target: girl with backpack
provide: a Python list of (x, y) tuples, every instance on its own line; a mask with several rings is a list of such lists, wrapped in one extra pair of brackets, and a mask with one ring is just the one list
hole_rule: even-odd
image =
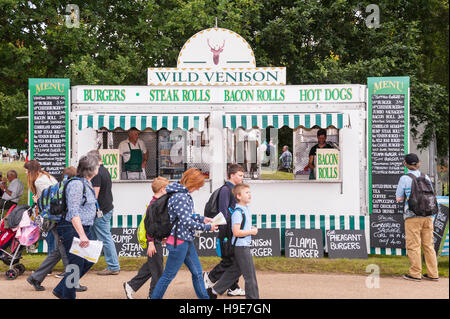
[[(48, 254), (46, 258), (38, 268), (27, 278), (27, 282), (34, 287), (35, 291), (44, 291), (45, 289), (41, 284), (48, 274), (50, 274), (58, 262), (62, 259), (64, 270), (69, 263), (66, 252), (55, 227), (48, 232), (46, 239), (48, 244)], [(47, 188), (57, 183), (55, 178), (43, 170), (37, 160), (32, 160), (25, 163), (24, 167), (26, 171), (28, 183), (28, 187), (33, 194), (33, 201), (37, 202), (43, 191)], [(63, 175), (70, 178), (76, 175), (76, 169), (72, 167), (69, 167), (64, 170)], [(51, 236), (54, 242), (54, 247), (52, 248), (48, 240)], [(86, 287), (80, 286), (77, 291), (86, 291)], [(63, 277), (63, 273), (55, 275), (58, 279)]]
[(190, 194), (203, 186), (205, 182), (204, 177), (200, 170), (194, 168), (190, 168), (184, 173), (180, 181), (168, 185), (166, 189), (167, 194), (172, 194), (168, 200), (168, 212), (170, 216), (170, 221), (173, 222), (178, 218), (167, 240), (166, 246), (169, 252), (164, 271), (153, 292), (151, 299), (161, 299), (171, 282), (177, 274), (182, 264), (186, 264), (192, 275), (192, 279), (195, 292), (198, 298), (203, 299), (209, 299), (202, 276), (202, 269), (196, 249), (194, 245), (194, 236), (195, 230), (206, 231), (212, 231), (217, 229), (217, 225), (211, 224), (212, 219), (207, 217), (194, 215), (194, 203)]

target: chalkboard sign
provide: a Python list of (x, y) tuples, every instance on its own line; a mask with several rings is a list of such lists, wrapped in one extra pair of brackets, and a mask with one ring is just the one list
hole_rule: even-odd
[(434, 228), (434, 244), (435, 250), (438, 255), (440, 248), (442, 242), (445, 238), (446, 232), (445, 232), (449, 218), (449, 207), (440, 204), (439, 206), (440, 208), (438, 214), (435, 216), (433, 224)]
[(111, 228), (112, 238), (115, 244), (116, 250), (119, 257), (141, 257), (146, 256), (146, 252), (139, 244), (137, 240), (137, 236), (136, 234), (137, 228)]
[[(111, 228), (112, 238), (115, 244), (115, 246), (118, 256), (127, 257), (147, 257), (147, 250), (144, 250), (139, 244), (137, 238), (137, 228)], [(163, 248), (163, 256), (167, 256), (169, 251), (165, 248)]]
[(326, 230), (326, 236), (328, 255), (330, 259), (342, 258), (355, 259), (367, 259), (367, 249), (365, 235), (365, 230)]
[(322, 258), (324, 254), (324, 249), (322, 231), (321, 229), (287, 229), (285, 232), (285, 254), (287, 258)]
[(406, 244), (405, 239), (405, 234), (404, 221), (403, 214), (370, 214), (370, 247), (391, 248), (405, 248)]
[(368, 104), (369, 128), (368, 142), (369, 146), (369, 209), (370, 213), (382, 213), (389, 214), (396, 213), (403, 214), (403, 205), (396, 202), (395, 195), (395, 191), (399, 180), (405, 171), (403, 164), (404, 154), (408, 153), (409, 113), (408, 103), (409, 99), (409, 77), (391, 77), (385, 78), (368, 78), (369, 98)]
[(253, 257), (277, 257), (281, 256), (281, 249), (280, 230), (277, 228), (273, 228), (269, 229), (258, 229), (258, 233), (256, 236), (252, 236), (251, 251)]
[(69, 102), (68, 93), (70, 89), (70, 83), (69, 79), (29, 79), (30, 123), (30, 158), (38, 160), (43, 169), (58, 179), (61, 178), (63, 170), (68, 165), (69, 129), (68, 116)]
[(216, 247), (217, 241), (218, 231), (214, 231), (216, 232), (199, 232), (199, 236), (194, 238), (194, 244), (196, 248), (198, 256), (207, 257), (213, 256), (217, 256)]
[[(281, 256), (280, 231), (279, 229), (258, 229), (258, 233), (256, 236), (252, 236), (251, 251), (253, 257), (264, 257)], [(217, 242), (218, 231), (216, 232), (199, 232), (199, 236), (194, 238), (194, 242), (198, 255), (206, 257), (209, 256), (217, 256), (216, 246)]]

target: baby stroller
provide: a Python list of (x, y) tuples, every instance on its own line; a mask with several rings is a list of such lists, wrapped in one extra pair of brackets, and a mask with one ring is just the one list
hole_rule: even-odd
[(34, 206), (22, 205), (14, 205), (9, 209), (4, 218), (3, 217), (3, 211), (2, 209), (0, 228), (0, 260), (10, 267), (5, 273), (7, 280), (13, 280), (23, 273), (26, 269), (24, 265), (19, 262), (22, 257), (23, 250), (27, 247), (35, 243), (39, 238), (40, 234), (38, 226), (30, 218)]

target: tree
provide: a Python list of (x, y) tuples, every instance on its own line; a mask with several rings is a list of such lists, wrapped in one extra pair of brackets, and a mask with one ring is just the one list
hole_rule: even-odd
[(187, 39), (198, 31), (214, 26), (217, 16), (218, 26), (235, 31), (246, 39), (253, 48), (258, 66), (286, 66), (288, 84), (366, 83), (368, 76), (388, 76), (407, 75), (411, 77), (411, 121), (413, 128), (424, 122), (427, 129), (420, 139), (420, 147), (426, 147), (435, 134), (439, 153), (446, 156), (448, 148), (448, 0), (385, 1), (380, 3), (380, 28), (366, 27), (366, 7), (372, 1), (332, 0), (313, 1), (269, 0), (263, 2), (255, 0), (201, 0), (121, 1), (117, 0), (99, 1), (70, 1), (80, 7), (80, 28), (68, 28), (65, 23), (66, 4), (55, 0), (0, 0), (0, 145), (20, 147), (26, 135), (27, 123), (15, 121), (15, 117), (27, 115), (27, 78), (65, 77), (71, 79), (71, 85), (88, 84), (106, 84), (145, 85), (148, 66), (174, 67), (180, 50)]

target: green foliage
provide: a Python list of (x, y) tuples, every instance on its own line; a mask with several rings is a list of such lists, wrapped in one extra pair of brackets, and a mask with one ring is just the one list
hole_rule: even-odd
[(116, 85), (146, 85), (147, 67), (174, 67), (180, 50), (186, 40), (200, 30), (214, 26), (217, 16), (218, 26), (235, 31), (246, 39), (253, 48), (258, 66), (286, 66), (288, 84), (366, 83), (368, 76), (411, 76), (411, 121), (414, 127), (424, 122), (426, 130), (420, 138), (420, 146), (425, 148), (435, 134), (440, 155), (447, 155), (448, 148), (448, 0), (385, 1), (378, 4), (380, 9), (380, 28), (367, 28), (365, 21), (368, 15), (364, 10), (372, 1), (341, 0), (337, 1), (240, 0), (230, 1), (224, 0), (96, 1), (69, 1), (80, 6), (80, 28), (69, 28), (65, 25), (66, 3), (54, 0), (0, 0), (0, 145), (22, 148), (26, 134), (27, 121), (17, 121), (14, 117), (27, 115), (27, 78), (70, 77), (71, 85), (90, 84)]

